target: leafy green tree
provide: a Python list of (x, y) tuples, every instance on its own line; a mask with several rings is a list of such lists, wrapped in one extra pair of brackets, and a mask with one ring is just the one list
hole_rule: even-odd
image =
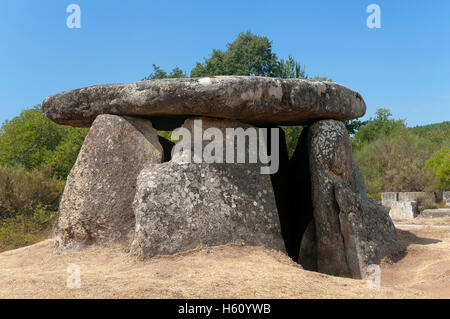
[(430, 188), (434, 190), (438, 190), (445, 191), (450, 189), (450, 147), (444, 145), (439, 151), (435, 152), (425, 164), (425, 168), (433, 173), (434, 177), (433, 183)]
[(88, 132), (88, 129), (77, 129), (66, 127), (66, 133), (60, 144), (52, 152), (48, 152), (45, 160), (44, 165), (51, 167), (53, 171), (56, 176), (62, 179), (66, 179), (76, 160), (85, 138)]
[(388, 136), (384, 135), (380, 135), (374, 140), (365, 144), (359, 149), (354, 150), (354, 157), (362, 172), (365, 178), (368, 193), (373, 194), (390, 191), (424, 191), (431, 184), (432, 175), (428, 173), (424, 170), (425, 163), (432, 153), (432, 151), (426, 138), (421, 137), (406, 129), (402, 129)]
[(65, 178), (73, 165), (76, 159), (79, 150), (87, 133), (87, 129), (82, 129), (65, 126), (61, 126), (48, 119), (41, 110), (39, 105), (34, 108), (25, 110), (18, 116), (9, 121), (5, 121), (0, 129), (0, 166), (9, 167), (22, 167), (28, 170), (37, 169), (47, 166), (51, 166), (58, 177)]
[(158, 66), (154, 64), (153, 65), (153, 72), (148, 75), (147, 77), (143, 78), (143, 80), (149, 80), (162, 79), (167, 78), (167, 73)]
[(279, 64), (279, 69), (277, 73), (277, 77), (284, 78), (303, 78), (303, 79), (307, 78), (306, 72), (304, 67), (290, 55), (289, 55), (287, 59), (286, 60), (282, 59), (280, 59)]
[(153, 72), (143, 79), (144, 80), (153, 80), (157, 79), (174, 78), (185, 78), (188, 76), (177, 66), (168, 74), (162, 69), (158, 66), (154, 64), (153, 65)]
[(185, 72), (181, 70), (177, 65), (169, 74), (167, 77), (170, 78), (186, 78), (187, 76)]
[[(392, 118), (392, 114), (389, 110), (384, 108), (379, 108), (376, 112), (375, 118), (370, 118), (364, 125), (360, 125), (358, 130), (355, 134), (353, 140), (353, 148), (358, 149), (382, 136), (389, 136), (393, 134), (399, 130), (406, 128), (405, 120), (396, 120)], [(350, 126), (350, 131), (354, 128)]]
[(301, 126), (283, 126), (281, 127), (285, 133), (286, 145), (288, 152), (290, 158), (293, 154), (297, 145), (298, 140), (303, 129), (303, 127)]
[(219, 75), (247, 75), (267, 76), (271, 77), (279, 75), (280, 67), (276, 54), (272, 52), (272, 42), (267, 37), (259, 36), (248, 31), (238, 35), (236, 40), (231, 43), (227, 44), (227, 50), (223, 51), (218, 49), (213, 49), (212, 53), (209, 58), (205, 58), (203, 63), (197, 62), (196, 66), (191, 70), (190, 77), (199, 77)]
[(348, 133), (352, 136), (358, 132), (360, 128), (366, 125), (368, 121), (364, 121), (358, 120), (357, 119), (355, 120), (346, 121), (345, 123)]
[(40, 105), (32, 109), (25, 110), (18, 116), (9, 121), (5, 121), (0, 129), (0, 166), (21, 166), (27, 169), (33, 169), (42, 165), (49, 152), (53, 152), (63, 139), (64, 133), (64, 128), (47, 119), (40, 110)]

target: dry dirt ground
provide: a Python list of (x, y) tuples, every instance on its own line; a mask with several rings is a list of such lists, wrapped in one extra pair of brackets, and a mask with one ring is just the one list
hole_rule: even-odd
[[(404, 223), (398, 223), (400, 240), (404, 251), (381, 265), (381, 288), (368, 288), (366, 281), (334, 277), (303, 270), (284, 254), (259, 247), (251, 247), (239, 245), (229, 245), (210, 248), (202, 248), (171, 256), (158, 257), (144, 262), (134, 260), (121, 248), (104, 248), (94, 247), (77, 252), (52, 253), (50, 240), (35, 245), (0, 254), (0, 298), (440, 298), (450, 298), (450, 219), (414, 221), (413, 229)], [(69, 264), (79, 265), (81, 273), (81, 289), (68, 289), (67, 282), (70, 275), (67, 270)]]

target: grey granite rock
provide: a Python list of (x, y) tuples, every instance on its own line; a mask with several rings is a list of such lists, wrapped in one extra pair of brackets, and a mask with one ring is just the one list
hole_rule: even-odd
[(317, 265), (318, 271), (334, 275), (365, 278), (367, 267), (371, 264), (378, 264), (383, 257), (391, 253), (397, 248), (396, 243), (397, 239), (395, 229), (391, 219), (383, 207), (373, 200), (367, 198), (365, 191), (364, 180), (352, 157), (351, 142), (344, 124), (338, 121), (330, 120), (324, 120), (314, 123), (309, 129), (309, 143), (312, 191), (313, 211), (316, 231), (317, 249)]
[(163, 158), (163, 152), (156, 133), (150, 121), (141, 119), (111, 115), (102, 115), (97, 117), (84, 142), (76, 162), (69, 175), (60, 205), (58, 218), (53, 231), (53, 238), (55, 249), (81, 248), (87, 245), (94, 244), (108, 245), (113, 244), (130, 244), (134, 234), (135, 220), (132, 204), (134, 199), (137, 176), (146, 164), (153, 163), (160, 163)]
[[(331, 118), (341, 120), (350, 120), (364, 115), (366, 106), (361, 96), (356, 92), (336, 83), (298, 79), (285, 79), (261, 77), (235, 76), (216, 76), (203, 78), (171, 79), (152, 80), (133, 83), (91, 86), (62, 93), (46, 98), (42, 104), (45, 115), (57, 123), (83, 127), (89, 127), (98, 114), (130, 115), (151, 117), (155, 128), (160, 122), (169, 123), (177, 116), (196, 115), (238, 120), (251, 124), (264, 125), (301, 124), (317, 119)], [(164, 129), (173, 129), (178, 126), (167, 124)]]
[(341, 232), (344, 239), (344, 243), (347, 261), (352, 277), (364, 279), (368, 274), (369, 265), (379, 265), (382, 259), (386, 256), (394, 252), (397, 248), (397, 237), (395, 227), (384, 207), (372, 199), (365, 199), (342, 184), (335, 185), (335, 196), (340, 210), (339, 217)]
[(260, 175), (258, 164), (200, 164), (167, 162), (159, 165), (147, 165), (139, 175), (134, 206), (136, 221), (135, 237), (131, 247), (131, 254), (143, 259), (158, 255), (172, 254), (202, 246), (210, 246), (238, 242), (285, 251), (271, 183), (269, 175)]

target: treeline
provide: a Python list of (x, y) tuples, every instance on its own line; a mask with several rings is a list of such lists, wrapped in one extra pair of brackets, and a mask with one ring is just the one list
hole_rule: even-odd
[(5, 121), (0, 128), (0, 252), (31, 244), (47, 237), (54, 221), (67, 176), (76, 159), (88, 130), (57, 125), (45, 117), (39, 106), (25, 110), (18, 116), (9, 121)]
[(375, 117), (362, 124), (352, 139), (354, 157), (360, 168), (365, 178), (368, 194), (379, 200), (380, 192), (395, 191), (441, 191), (450, 190), (450, 122), (407, 128), (405, 120), (393, 119), (389, 109), (378, 109)]

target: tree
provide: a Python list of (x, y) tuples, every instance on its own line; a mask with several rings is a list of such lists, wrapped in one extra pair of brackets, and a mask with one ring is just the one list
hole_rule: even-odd
[[(250, 75), (285, 78), (300, 78), (317, 80), (322, 81), (332, 81), (329, 78), (316, 76), (312, 78), (307, 75), (304, 67), (290, 55), (285, 59), (278, 59), (276, 54), (272, 50), (272, 42), (267, 37), (256, 35), (248, 31), (239, 34), (233, 42), (227, 44), (225, 51), (218, 49), (213, 49), (208, 58), (204, 58), (204, 63), (197, 62), (195, 67), (191, 70), (190, 77), (201, 77), (221, 75)], [(282, 128), (285, 131), (288, 149), (290, 156), (294, 152), (298, 137), (302, 130), (302, 126), (286, 126)], [(154, 79), (176, 77), (186, 77), (186, 75), (177, 67), (169, 74), (154, 64), (153, 66), (154, 71), (145, 79)], [(356, 128), (359, 122), (354, 122), (349, 126)]]
[(75, 129), (66, 127), (66, 132), (64, 137), (59, 145), (55, 148), (53, 152), (48, 152), (44, 162), (44, 165), (52, 168), (52, 170), (57, 177), (62, 179), (66, 179), (76, 160), (85, 138), (88, 131), (88, 129)]
[(360, 128), (366, 125), (367, 123), (367, 121), (355, 120), (349, 120), (351, 121), (346, 121), (345, 123), (348, 133), (352, 136), (358, 132)]
[(170, 78), (185, 78), (187, 77), (186, 73), (184, 73), (177, 65), (169, 74), (167, 77)]
[(153, 80), (157, 79), (174, 78), (185, 78), (188, 76), (177, 66), (168, 74), (162, 69), (158, 66), (154, 64), (153, 65), (153, 72), (143, 79), (144, 80)]
[(212, 53), (209, 58), (205, 58), (203, 63), (197, 62), (196, 66), (191, 70), (190, 77), (201, 77), (219, 75), (245, 75), (270, 76), (268, 77), (278, 76), (280, 72), (280, 66), (276, 54), (272, 52), (272, 42), (267, 37), (259, 36), (248, 31), (238, 35), (236, 40), (231, 43), (227, 44), (227, 50), (223, 51), (218, 49), (213, 49)]
[(52, 166), (59, 177), (65, 178), (76, 159), (79, 150), (87, 133), (87, 129), (81, 129), (58, 125), (47, 118), (42, 112), (39, 105), (31, 109), (25, 110), (18, 116), (9, 121), (5, 121), (0, 128), (0, 166), (11, 167), (22, 167), (28, 170), (36, 169), (48, 166)]
[(286, 60), (282, 59), (280, 59), (279, 64), (279, 68), (277, 76), (281, 78), (307, 78), (304, 67), (301, 66), (300, 62), (296, 61), (290, 54)]
[[(355, 134), (353, 140), (353, 148), (358, 149), (364, 145), (369, 143), (375, 140), (381, 136), (389, 136), (399, 130), (406, 128), (405, 120), (398, 120), (392, 119), (392, 115), (389, 109), (381, 108), (376, 111), (376, 117), (370, 119), (362, 125), (357, 124), (355, 125), (359, 125), (359, 129)], [(352, 124), (350, 124), (350, 130), (353, 130)]]
[(445, 191), (450, 189), (450, 147), (444, 145), (439, 151), (435, 152), (425, 164), (425, 168), (429, 171), (433, 173), (434, 177), (433, 183), (430, 188), (434, 190), (438, 190)]
[(40, 110), (40, 105), (32, 109), (25, 110), (18, 116), (9, 121), (5, 121), (1, 127), (0, 132), (0, 165), (5, 166), (22, 166), (28, 169), (32, 169), (41, 166), (48, 152), (52, 152), (63, 139), (64, 129), (46, 118)]
[(431, 182), (432, 176), (424, 170), (425, 163), (432, 153), (429, 145), (428, 140), (415, 134), (409, 130), (404, 129), (388, 136), (382, 135), (358, 149), (354, 150), (354, 157), (362, 172), (365, 178), (368, 193), (373, 194), (391, 191), (424, 191)]

